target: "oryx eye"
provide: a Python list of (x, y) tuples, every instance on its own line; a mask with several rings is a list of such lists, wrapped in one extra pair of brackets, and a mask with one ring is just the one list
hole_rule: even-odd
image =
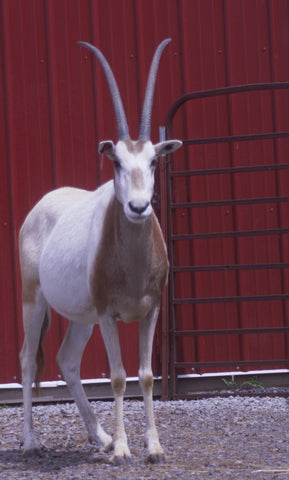
[(151, 162), (150, 166), (152, 167), (150, 168), (155, 168), (157, 164), (157, 160), (154, 158)]
[(114, 166), (116, 170), (120, 170), (121, 169), (121, 165), (119, 161), (118, 160), (114, 160)]

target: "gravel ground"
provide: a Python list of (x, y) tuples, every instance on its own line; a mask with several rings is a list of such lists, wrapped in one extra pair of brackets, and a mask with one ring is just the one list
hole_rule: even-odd
[[(33, 407), (35, 427), (47, 449), (40, 455), (25, 459), (19, 446), (22, 432), (22, 407), (0, 408), (0, 479), (10, 480), (19, 479), (46, 479), (75, 480), (79, 479), (158, 480), (175, 479), (184, 480), (205, 480), (209, 479), (242, 480), (246, 479), (255, 480), (289, 479), (288, 443), (289, 439), (289, 403), (287, 398), (226, 397), (185, 401), (165, 402), (155, 401), (155, 412), (161, 443), (167, 454), (167, 463), (158, 465), (146, 465), (145, 460), (145, 450), (143, 446), (143, 437), (144, 425), (142, 401), (125, 401), (125, 420), (132, 460), (129, 465), (116, 467), (109, 464), (109, 454), (97, 451), (96, 447), (89, 444), (84, 426), (74, 404), (63, 404)], [(108, 433), (112, 433), (113, 419), (113, 402), (92, 402), (93, 409)]]

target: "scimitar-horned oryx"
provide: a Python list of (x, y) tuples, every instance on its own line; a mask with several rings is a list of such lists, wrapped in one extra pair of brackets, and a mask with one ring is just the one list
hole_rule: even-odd
[[(22, 282), (23, 316), (25, 338), (20, 356), (22, 369), (24, 406), (24, 425), (23, 446), (25, 454), (40, 450), (41, 445), (33, 428), (32, 417), (32, 384), (39, 383), (44, 363), (42, 343), (50, 322), (50, 307), (69, 320), (67, 332), (57, 356), (57, 360), (66, 382), (84, 420), (90, 440), (100, 442), (105, 452), (113, 449), (112, 462), (120, 465), (131, 458), (123, 421), (123, 399), (126, 382), (126, 373), (122, 363), (117, 324), (118, 319), (128, 323), (139, 321), (139, 344), (140, 354), (139, 381), (143, 393), (146, 422), (145, 443), (148, 450), (148, 462), (160, 462), (164, 457), (154, 420), (152, 395), (153, 379), (151, 365), (152, 345), (162, 292), (166, 283), (168, 272), (168, 263), (166, 249), (160, 227), (151, 205), (154, 186), (154, 174), (158, 156), (178, 149), (182, 143), (177, 140), (164, 141), (153, 146), (150, 140), (151, 113), (158, 66), (162, 52), (170, 39), (166, 39), (157, 48), (151, 64), (142, 112), (139, 136), (137, 142), (130, 139), (126, 117), (116, 81), (109, 65), (102, 53), (96, 47), (84, 42), (79, 43), (90, 50), (99, 60), (107, 79), (116, 116), (119, 139), (115, 146), (112, 141), (101, 141), (98, 150), (114, 162), (114, 179), (92, 192), (70, 187), (60, 188), (45, 195), (28, 214), (21, 229), (19, 241)], [(99, 325), (109, 359), (112, 387), (115, 399), (115, 430), (113, 438), (106, 433), (95, 419), (80, 380), (80, 365), (83, 352), (97, 322)]]

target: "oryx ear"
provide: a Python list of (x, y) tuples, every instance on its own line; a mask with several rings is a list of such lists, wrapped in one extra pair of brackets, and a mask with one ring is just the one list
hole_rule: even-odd
[(99, 143), (98, 151), (100, 154), (104, 154), (110, 159), (113, 161), (117, 160), (116, 159), (115, 150), (115, 146), (113, 142), (109, 140), (110, 141), (103, 141)]
[(182, 146), (182, 142), (178, 140), (167, 140), (169, 141), (164, 141), (154, 145), (155, 152), (157, 157), (161, 155), (165, 155), (173, 152)]

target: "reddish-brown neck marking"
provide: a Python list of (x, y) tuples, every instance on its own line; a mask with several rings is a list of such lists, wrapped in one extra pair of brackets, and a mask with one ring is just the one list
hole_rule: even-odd
[(103, 227), (103, 233), (99, 248), (96, 255), (90, 279), (90, 285), (96, 308), (99, 314), (104, 313), (114, 299), (123, 296), (137, 301), (147, 295), (151, 298), (152, 302), (158, 304), (167, 278), (168, 264), (166, 250), (161, 231), (154, 214), (144, 222), (140, 224), (134, 224), (125, 217), (122, 206), (114, 196), (107, 210)]

